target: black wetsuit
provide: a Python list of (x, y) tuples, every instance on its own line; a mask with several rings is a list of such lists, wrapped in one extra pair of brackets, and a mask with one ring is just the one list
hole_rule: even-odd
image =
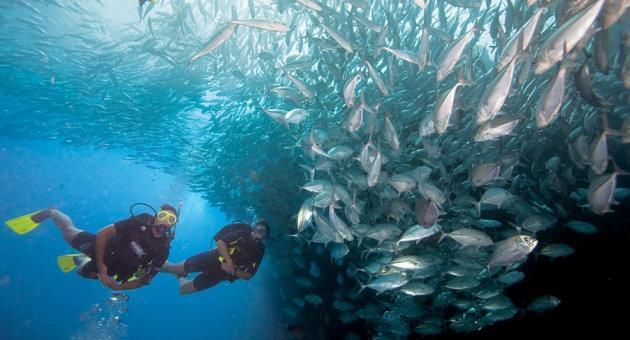
[[(224, 227), (215, 235), (214, 240), (217, 241), (222, 240), (226, 245), (236, 268), (246, 272), (253, 276), (257, 271), (264, 254), (264, 247), (263, 243), (252, 238), (251, 235), (252, 230), (249, 225), (241, 223), (235, 223)], [(202, 272), (193, 279), (194, 286), (197, 291), (209, 288), (217, 284), (222, 281), (228, 280), (232, 282), (236, 279), (221, 268), (220, 254), (217, 248), (213, 250), (201, 253), (187, 259), (184, 264), (184, 268), (187, 273)]]
[[(169, 255), (170, 239), (166, 237), (156, 238), (151, 231), (149, 226), (153, 217), (148, 214), (142, 214), (113, 224), (117, 235), (108, 241), (103, 260), (108, 269), (108, 274), (120, 282), (126, 282), (141, 269), (145, 272), (141, 279), (146, 283), (158, 273), (159, 269), (164, 263)], [(96, 235), (88, 232), (83, 231), (74, 237), (71, 243), (72, 247), (82, 252), (94, 260), (95, 254)], [(82, 268), (79, 274), (87, 278), (96, 279), (98, 270), (95, 261), (92, 260)]]

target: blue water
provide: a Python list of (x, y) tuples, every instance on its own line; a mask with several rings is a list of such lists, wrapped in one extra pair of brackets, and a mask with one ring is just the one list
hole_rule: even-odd
[[(174, 205), (184, 202), (176, 238), (171, 247), (170, 260), (178, 262), (195, 253), (207, 250), (216, 231), (230, 221), (198, 195), (190, 192), (178, 178), (129, 160), (124, 151), (113, 152), (84, 147), (66, 147), (56, 142), (13, 140), (2, 138), (0, 142), (0, 219), (5, 220), (43, 207), (56, 206), (70, 216), (78, 227), (93, 232), (110, 223), (129, 217), (129, 205), (135, 202), (146, 202), (155, 206), (167, 201)], [(64, 274), (56, 266), (56, 255), (76, 252), (67, 245), (52, 222), (47, 221), (28, 235), (18, 236), (6, 227), (0, 228), (0, 339), (68, 339), (72, 335), (87, 334), (85, 325), (95, 321), (87, 314), (97, 303), (102, 307), (111, 293), (99, 281), (83, 279), (73, 273)], [(211, 289), (190, 296), (179, 296), (177, 280), (171, 275), (158, 275), (148, 287), (129, 292), (128, 311), (120, 317), (130, 339), (170, 339), (183, 337), (189, 339), (222, 338), (226, 339), (259, 338), (277, 338), (272, 332), (281, 328), (274, 316), (270, 293), (263, 283), (269, 266), (265, 262), (255, 278), (249, 281), (224, 282)]]

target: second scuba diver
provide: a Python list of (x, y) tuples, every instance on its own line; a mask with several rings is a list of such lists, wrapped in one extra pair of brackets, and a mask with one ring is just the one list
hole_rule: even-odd
[[(217, 243), (218, 248), (195, 255), (180, 263), (174, 264), (167, 262), (162, 266), (161, 271), (173, 274), (179, 277), (179, 285), (180, 294), (186, 294), (200, 291), (212, 287), (221, 282), (228, 280), (233, 283), (236, 279), (250, 280), (258, 269), (265, 251), (264, 244), (270, 233), (268, 224), (263, 219), (259, 219), (253, 226), (238, 222), (225, 226), (213, 238)], [(185, 279), (188, 273), (202, 272), (192, 280)]]
[(24, 234), (32, 230), (45, 220), (51, 218), (61, 231), (66, 242), (75, 249), (83, 253), (62, 256), (58, 258), (58, 264), (65, 273), (76, 268), (79, 275), (91, 279), (98, 279), (105, 285), (114, 290), (126, 290), (138, 288), (149, 284), (153, 277), (159, 272), (159, 268), (164, 264), (169, 254), (172, 227), (177, 223), (178, 213), (174, 207), (165, 203), (154, 216), (145, 213), (122, 220), (106, 226), (95, 234), (77, 228), (69, 217), (55, 208), (50, 208), (20, 217), (6, 222), (8, 226), (18, 234)]

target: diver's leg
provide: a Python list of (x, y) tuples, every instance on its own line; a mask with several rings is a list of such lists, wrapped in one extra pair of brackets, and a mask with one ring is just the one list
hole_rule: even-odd
[(96, 235), (85, 231), (82, 231), (75, 235), (69, 244), (75, 249), (86, 255), (85, 257), (76, 257), (75, 262), (77, 269), (76, 273), (86, 278), (93, 279), (97, 279), (98, 270), (95, 261), (92, 260), (95, 256)]
[(32, 216), (32, 219), (36, 222), (41, 222), (48, 218), (52, 218), (53, 221), (58, 227), (62, 232), (64, 239), (70, 244), (73, 238), (83, 230), (76, 228), (74, 224), (70, 218), (66, 215), (60, 211), (54, 208), (48, 208)]
[(182, 277), (181, 277), (177, 280), (179, 280), (179, 291), (181, 295), (189, 294), (197, 291), (197, 290), (194, 285), (194, 281), (192, 280), (188, 280)]
[(189, 273), (200, 272), (204, 272), (209, 271), (213, 260), (216, 261), (219, 255), (218, 251), (207, 251), (195, 255), (179, 263), (172, 263), (167, 261), (160, 269), (161, 272), (169, 273), (175, 275), (179, 277), (186, 277)]
[(97, 273), (98, 271), (96, 266), (95, 261), (93, 261), (88, 258), (85, 258), (81, 260), (81, 261), (77, 266), (77, 268), (76, 273), (81, 276), (85, 278), (92, 279), (98, 279)]
[(185, 269), (185, 261), (183, 261), (179, 263), (172, 263), (167, 261), (160, 269), (160, 272), (170, 273), (179, 277), (184, 277), (188, 274)]
[(188, 280), (184, 278), (179, 278), (179, 290), (181, 295), (183, 295), (200, 291), (210, 288), (216, 285), (222, 281), (226, 280), (226, 273), (219, 269), (214, 269), (209, 272), (203, 272), (195, 277), (193, 280)]

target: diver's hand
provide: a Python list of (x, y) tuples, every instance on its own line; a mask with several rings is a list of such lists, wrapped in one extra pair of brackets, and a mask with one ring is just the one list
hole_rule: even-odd
[(235, 268), (234, 263), (230, 261), (231, 262), (227, 262), (221, 263), (221, 268), (226, 272), (232, 275), (233, 277), (235, 274)]
[(100, 266), (99, 267), (98, 273), (97, 275), (100, 281), (106, 286), (110, 288), (115, 290), (119, 286), (117, 282), (112, 279), (108, 274), (107, 267), (104, 265)]
[(104, 275), (99, 273), (98, 276), (98, 277), (103, 284), (111, 289), (116, 290), (118, 289), (120, 285), (110, 277), (106, 274)]
[(111, 289), (115, 291), (121, 290), (125, 290), (128, 289), (121, 284), (119, 284), (115, 283), (114, 286), (107, 286)]

